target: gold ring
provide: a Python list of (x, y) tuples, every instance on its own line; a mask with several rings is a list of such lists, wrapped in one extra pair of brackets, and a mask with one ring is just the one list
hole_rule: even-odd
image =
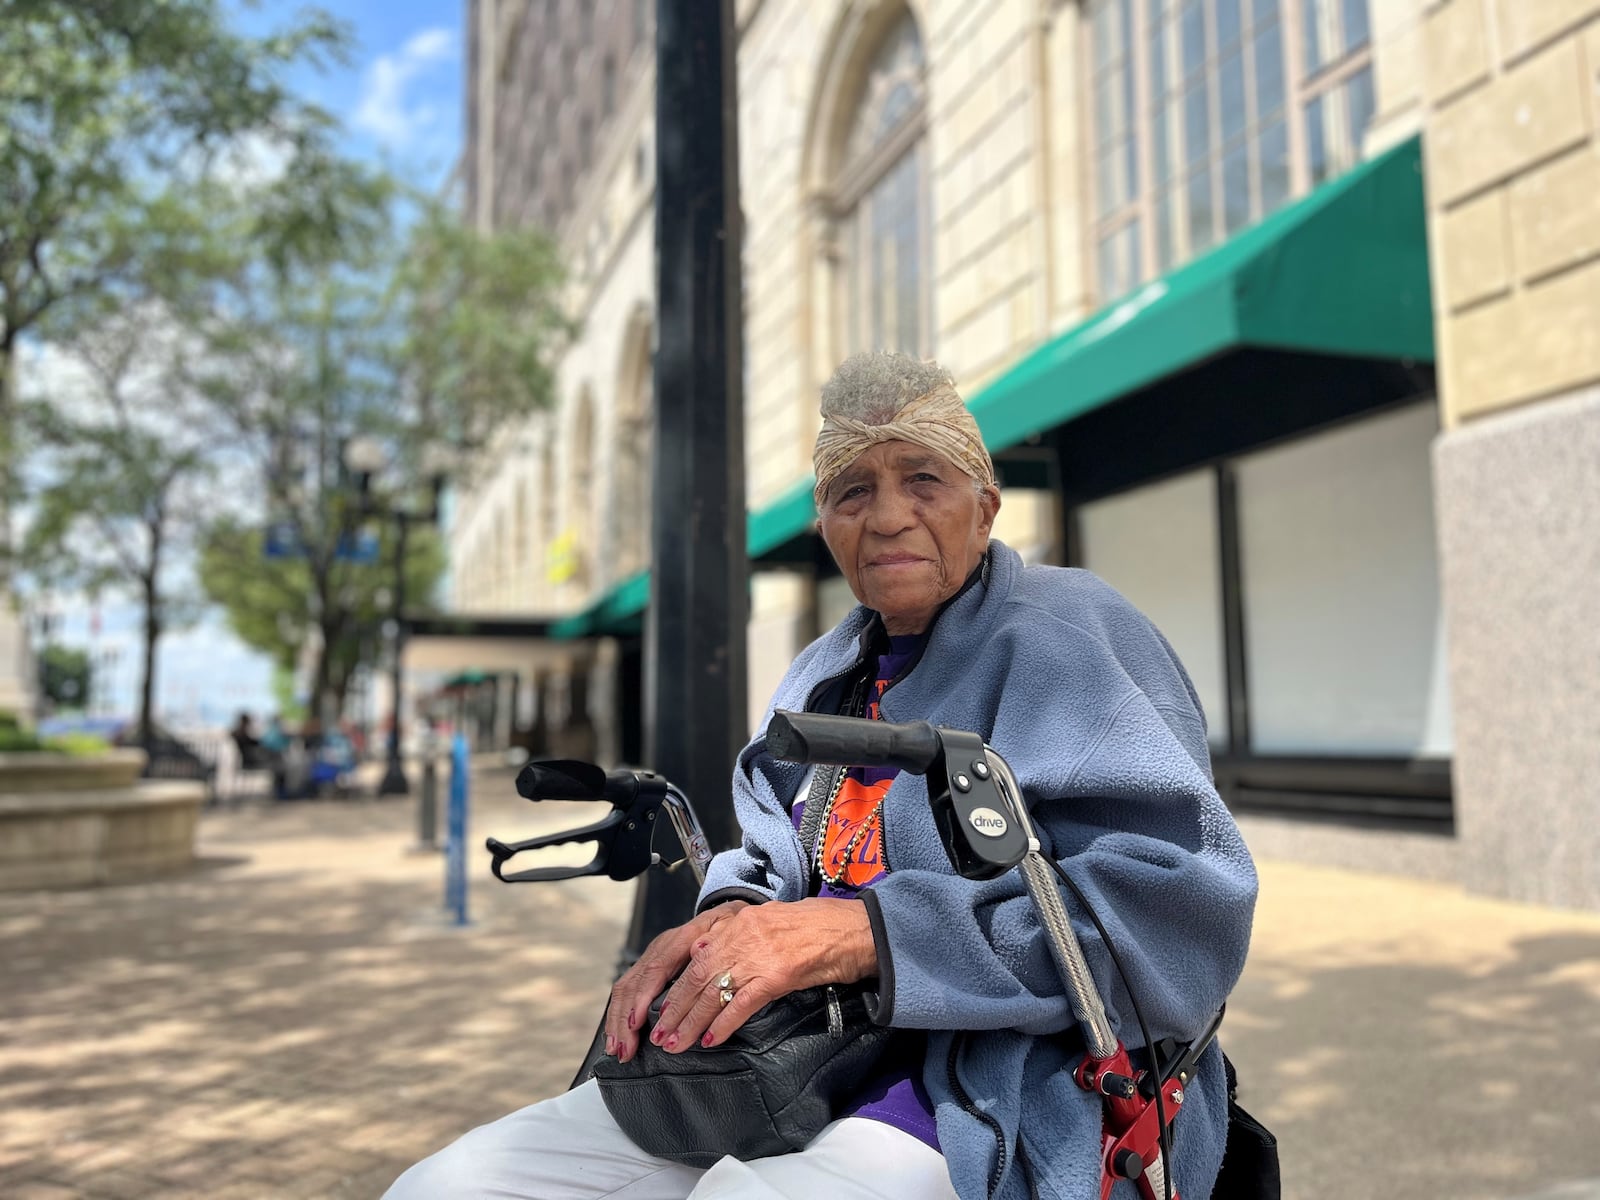
[(715, 981), (718, 989), (721, 1004), (725, 1006), (733, 1001), (735, 993), (732, 981), (732, 971), (726, 971)]
[(735, 992), (733, 988), (721, 989), (720, 996), (720, 1000), (723, 1007), (729, 1004), (734, 1000)]

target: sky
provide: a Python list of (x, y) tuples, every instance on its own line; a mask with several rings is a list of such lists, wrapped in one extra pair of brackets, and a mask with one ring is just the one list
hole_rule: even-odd
[[(355, 44), (348, 62), (320, 73), (305, 69), (288, 76), (292, 87), (343, 121), (348, 152), (381, 164), (415, 184), (438, 189), (448, 176), (460, 146), (463, 5), (451, 0), (322, 0), (316, 6), (349, 25)], [(259, 720), (273, 710), (270, 664), (231, 635), (219, 613), (161, 639), (157, 669), (157, 712), (164, 720), (179, 726), (228, 724), (239, 709), (251, 710)], [(54, 613), (57, 642), (88, 648), (102, 668), (102, 685), (96, 684), (96, 709), (116, 715), (133, 713), (138, 696), (141, 615), (136, 606), (107, 601), (96, 606), (64, 600)], [(304, 5), (268, 0), (247, 4), (231, 1), (239, 28), (258, 35), (289, 22)]]

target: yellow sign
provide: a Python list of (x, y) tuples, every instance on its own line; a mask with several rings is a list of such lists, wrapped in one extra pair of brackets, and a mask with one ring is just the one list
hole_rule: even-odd
[(552, 584), (562, 584), (576, 579), (582, 572), (582, 560), (581, 549), (576, 532), (568, 529), (556, 536), (546, 549), (546, 581)]

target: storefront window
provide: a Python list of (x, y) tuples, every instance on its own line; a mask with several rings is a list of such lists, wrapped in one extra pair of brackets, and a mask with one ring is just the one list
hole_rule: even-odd
[(1431, 489), (1430, 446), (1438, 428), (1436, 407), (1430, 401), (1239, 459), (1237, 467), (1242, 592), (1252, 751), (1259, 754), (1409, 756), (1445, 756), (1451, 752)]
[(1111, 584), (1152, 620), (1173, 646), (1191, 676), (1206, 716), (1211, 745), (1218, 749), (1228, 746), (1228, 737), (1215, 476), (1209, 468), (1079, 507), (1077, 513), (1083, 565)]
[[(1207, 467), (1075, 508), (1080, 562), (1120, 591), (1164, 633), (1189, 671), (1207, 718), (1211, 747), (1264, 757), (1449, 758), (1453, 749), (1432, 502), (1430, 447), (1438, 429), (1436, 405), (1429, 399), (1229, 461), (1235, 504), (1225, 513), (1217, 491), (1218, 467)], [(1231, 747), (1224, 595), (1230, 590), (1240, 598), (1243, 744)], [(1231, 512), (1238, 536), (1238, 573), (1224, 581), (1220, 533)]]

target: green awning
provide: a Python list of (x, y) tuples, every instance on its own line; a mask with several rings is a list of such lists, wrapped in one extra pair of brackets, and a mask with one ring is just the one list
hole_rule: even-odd
[(748, 555), (752, 561), (772, 556), (795, 538), (811, 532), (817, 516), (813, 498), (815, 479), (810, 473), (760, 510), (749, 514), (747, 543)]
[[(580, 611), (550, 624), (549, 636), (563, 640), (586, 636), (637, 632), (641, 615), (649, 601), (649, 572), (634, 575)], [(787, 490), (768, 506), (748, 516), (747, 549), (752, 560), (772, 554), (811, 528), (815, 513), (812, 497), (814, 482), (809, 476)]]
[[(1141, 288), (1033, 351), (968, 401), (990, 451), (997, 454), (1103, 406), (1232, 351), (1253, 349), (1432, 363), (1434, 350), (1420, 138), (1414, 138), (1358, 166), (1211, 251)], [(807, 476), (748, 518), (747, 545), (751, 560), (779, 561), (812, 528), (814, 480)], [(648, 573), (641, 572), (581, 611), (550, 626), (557, 638), (635, 631), (648, 598)]]
[(649, 571), (641, 571), (616, 586), (584, 609), (550, 625), (550, 636), (557, 639), (569, 639), (591, 635), (637, 632), (640, 617), (649, 600)]
[(1144, 286), (1032, 352), (969, 401), (991, 452), (997, 452), (1231, 349), (1260, 348), (1355, 357), (1432, 362), (1434, 354), (1420, 139), (1414, 138), (1344, 174), (1205, 255)]

